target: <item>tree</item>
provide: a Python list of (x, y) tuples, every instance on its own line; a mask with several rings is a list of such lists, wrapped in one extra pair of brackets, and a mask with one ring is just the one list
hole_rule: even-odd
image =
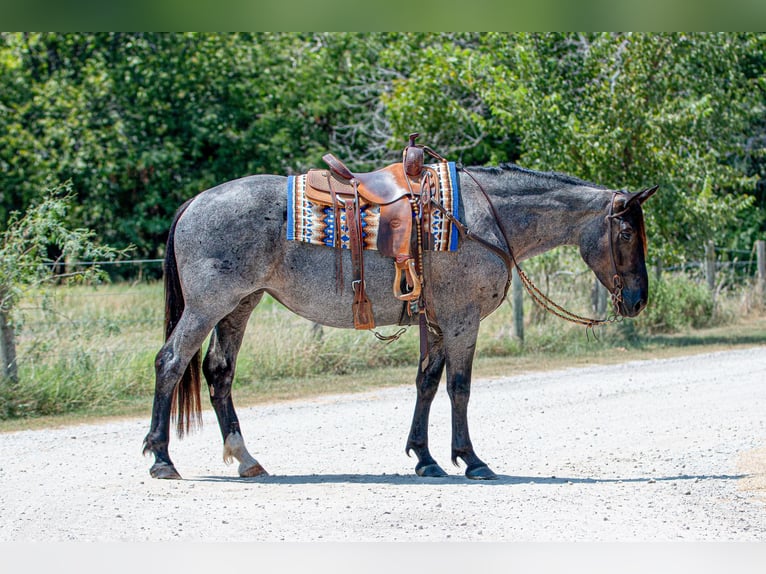
[(138, 257), (161, 257), (169, 223), (178, 205), (205, 188), (252, 173), (295, 173), (321, 164), (321, 156), (331, 149), (358, 170), (374, 169), (386, 161), (395, 161), (410, 132), (420, 132), (422, 143), (468, 165), (516, 161), (536, 169), (564, 171), (621, 189), (660, 183), (662, 191), (647, 209), (649, 230), (667, 261), (695, 249), (710, 238), (749, 247), (756, 232), (765, 228), (762, 206), (766, 200), (765, 186), (754, 191), (754, 180), (765, 178), (763, 105), (766, 101), (764, 34), (708, 34), (250, 33), (228, 34), (188, 33), (0, 33), (0, 231), (10, 211), (26, 209), (50, 184), (71, 179), (77, 198), (68, 216), (73, 227), (98, 228), (104, 241), (113, 246), (135, 245)]
[(519, 37), (509, 47), (499, 49), (508, 55), (518, 81), (510, 84), (498, 84), (492, 95), (494, 105), (516, 110), (509, 122), (521, 133), (524, 161), (537, 168), (567, 171), (614, 188), (636, 189), (659, 183), (662, 190), (648, 210), (649, 233), (661, 240), (652, 243), (665, 260), (701, 255), (704, 242), (738, 228), (738, 218), (752, 205), (755, 180), (743, 171), (737, 159), (742, 158), (746, 132), (753, 118), (763, 109), (741, 67), (747, 47), (741, 36), (732, 34), (532, 34)]
[[(94, 232), (83, 228), (70, 229), (67, 224), (67, 216), (73, 196), (70, 184), (64, 184), (46, 192), (42, 201), (30, 208), (22, 216), (17, 212), (11, 213), (6, 229), (0, 235), (0, 389), (6, 391), (18, 380), (15, 340), (17, 304), (26, 292), (62, 282), (95, 280), (102, 277), (98, 267), (90, 265), (79, 269), (67, 269), (65, 273), (54, 273), (54, 266), (61, 262), (81, 260), (110, 260), (121, 253), (112, 248), (96, 244)], [(52, 252), (56, 253), (55, 259), (48, 255)]]
[[(407, 117), (417, 119), (442, 135), (456, 134), (461, 126), (470, 134), (479, 134), (472, 152), (484, 148), (484, 161), (516, 160), (528, 167), (566, 172), (617, 189), (637, 189), (658, 183), (662, 190), (646, 209), (652, 248), (667, 262), (689, 256), (700, 256), (705, 241), (714, 238), (723, 242), (739, 236), (749, 249), (755, 232), (764, 225), (763, 215), (753, 208), (758, 163), (744, 158), (757, 156), (753, 144), (763, 152), (763, 141), (751, 132), (764, 121), (764, 35), (742, 34), (618, 34), (614, 33), (518, 34), (495, 33), (456, 38), (448, 36), (432, 37), (426, 74), (417, 72), (397, 82), (387, 104), (396, 130), (401, 130)], [(516, 151), (507, 144), (516, 140)]]
[[(421, 132), (424, 142), (446, 157), (457, 159), (468, 165), (490, 163), (494, 164), (517, 159), (519, 155), (517, 131), (506, 128), (493, 113), (487, 91), (492, 90), (498, 72), (496, 54), (487, 49), (485, 36), (473, 33), (404, 35), (385, 50), (381, 56), (382, 63), (399, 72), (391, 79), (390, 88), (381, 93), (386, 113), (392, 125), (392, 138), (399, 147), (409, 132)], [(402, 54), (419, 53), (419, 58), (402, 58)]]
[(383, 37), (354, 34), (298, 34), (20, 33), (0, 35), (0, 129), (0, 211), (24, 210), (48, 182), (71, 179), (78, 200), (69, 213), (74, 225), (100, 229), (105, 242), (115, 246), (135, 245), (139, 257), (160, 257), (171, 218), (178, 205), (201, 190), (252, 173), (291, 174), (317, 165), (328, 149), (374, 150), (376, 160), (381, 144), (351, 126), (369, 124), (368, 109), (377, 105), (377, 93), (364, 83), (371, 74)]

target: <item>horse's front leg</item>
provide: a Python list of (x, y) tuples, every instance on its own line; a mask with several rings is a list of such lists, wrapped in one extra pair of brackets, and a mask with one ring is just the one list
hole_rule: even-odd
[(464, 475), (471, 479), (497, 479), (496, 475), (475, 453), (470, 437), (467, 416), (467, 412), (470, 393), (472, 366), (478, 333), (479, 321), (478, 316), (474, 318), (465, 317), (456, 325), (451, 325), (444, 333), (447, 376), (447, 388), (452, 410), (452, 461), (457, 467), (459, 458), (463, 460), (467, 467)]
[(417, 398), (411, 427), (406, 447), (407, 454), (414, 450), (418, 460), (415, 470), (419, 476), (428, 477), (443, 477), (447, 475), (431, 455), (428, 445), (428, 429), (430, 409), (444, 369), (445, 360), (442, 339), (429, 334), (428, 345), (428, 361), (424, 370), (423, 365), (424, 356), (420, 358), (416, 382), (417, 392)]

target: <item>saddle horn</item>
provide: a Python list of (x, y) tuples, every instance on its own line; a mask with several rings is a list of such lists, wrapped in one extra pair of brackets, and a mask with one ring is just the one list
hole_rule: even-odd
[(409, 137), (409, 145), (404, 149), (402, 162), (403, 164), (405, 173), (410, 177), (415, 178), (419, 178), (422, 174), (424, 163), (424, 155), (423, 148), (415, 143), (415, 141), (419, 135), (418, 133), (412, 133)]

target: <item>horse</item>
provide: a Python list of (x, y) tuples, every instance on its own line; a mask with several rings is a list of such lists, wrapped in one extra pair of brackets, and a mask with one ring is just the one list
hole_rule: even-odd
[[(168, 453), (170, 426), (174, 418), (179, 437), (200, 422), (200, 368), (204, 375), (223, 440), (223, 458), (227, 464), (237, 460), (240, 477), (254, 477), (269, 474), (246, 447), (231, 395), (237, 357), (249, 317), (266, 292), (295, 314), (318, 324), (338, 328), (354, 328), (352, 313), (353, 290), (348, 281), (338, 293), (335, 249), (286, 239), (286, 176), (260, 174), (229, 181), (202, 192), (184, 203), (176, 212), (169, 231), (164, 262), (165, 308), (165, 341), (155, 358), (156, 380), (150, 427), (143, 444), (143, 453), (155, 455), (149, 475), (162, 479), (181, 479)], [(581, 257), (612, 296), (616, 315), (635, 318), (647, 304), (646, 236), (642, 206), (658, 186), (635, 192), (615, 190), (562, 173), (534, 171), (511, 163), (493, 167), (458, 168), (461, 236), (455, 252), (424, 252), (427, 273), (429, 322), (415, 380), (416, 400), (405, 453), (417, 455), (415, 473), (421, 477), (442, 477), (448, 475), (429, 451), (428, 428), (430, 408), (446, 368), (446, 387), (451, 406), (451, 459), (457, 467), (462, 460), (468, 479), (486, 480), (498, 477), (476, 453), (470, 437), (467, 415), (473, 363), (480, 321), (501, 306), (511, 280), (512, 265), (561, 245), (578, 246)], [(373, 303), (376, 325), (414, 324), (418, 319), (403, 313), (402, 302), (390, 293), (395, 274), (393, 261), (374, 250), (365, 252), (365, 273), (368, 297)], [(343, 249), (342, 268), (349, 269), (349, 252)], [(209, 334), (211, 339), (203, 361), (201, 347)]]

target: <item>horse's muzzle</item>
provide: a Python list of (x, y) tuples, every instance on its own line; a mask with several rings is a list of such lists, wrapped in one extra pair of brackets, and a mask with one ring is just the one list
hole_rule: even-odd
[(645, 293), (640, 290), (632, 291), (625, 289), (621, 292), (621, 297), (615, 301), (616, 310), (621, 316), (630, 318), (635, 317), (646, 307), (647, 301), (647, 297)]

